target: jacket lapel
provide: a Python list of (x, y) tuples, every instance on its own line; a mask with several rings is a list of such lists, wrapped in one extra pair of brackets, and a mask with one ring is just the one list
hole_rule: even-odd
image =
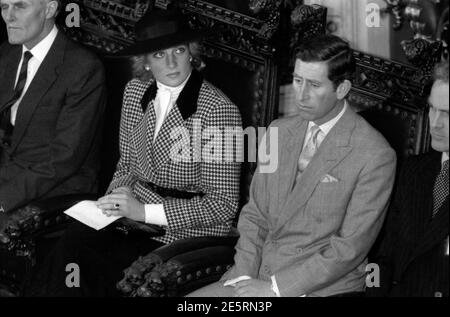
[(186, 121), (197, 111), (197, 105), (203, 80), (202, 76), (197, 71), (193, 70), (189, 79), (179, 96), (174, 106), (171, 110), (164, 122), (155, 140), (152, 160), (154, 164), (154, 169), (157, 171), (168, 161), (172, 153), (171, 152), (176, 142), (180, 142), (179, 137), (174, 137), (180, 134), (175, 129), (184, 129), (184, 131), (188, 131), (187, 126), (185, 126)]
[[(294, 185), (298, 168), (298, 158), (299, 158), (307, 131), (308, 121), (300, 120), (297, 125), (287, 129), (287, 133), (285, 149), (286, 155), (281, 155), (281, 158), (279, 167), (280, 171), (278, 177), (278, 205), (281, 211), (286, 203)], [(279, 216), (279, 209), (275, 213), (275, 217)]]
[(18, 109), (16, 123), (12, 141), (12, 151), (14, 151), (20, 142), (28, 126), (34, 112), (40, 101), (56, 80), (59, 74), (59, 67), (63, 62), (66, 44), (67, 41), (62, 32), (59, 32), (50, 50), (45, 58), (23, 98)]
[(0, 73), (1, 82), (0, 87), (0, 113), (2, 113), (8, 102), (12, 99), (14, 90), (14, 86), (22, 51), (22, 46), (16, 44), (10, 51), (8, 56), (4, 60), (0, 61), (1, 68), (4, 71)]
[[(352, 148), (350, 144), (350, 140), (357, 120), (356, 115), (349, 107), (341, 119), (337, 123), (327, 136), (323, 142), (301, 177), (300, 181), (296, 184), (292, 191), (284, 208), (282, 209), (277, 228), (282, 228), (283, 224), (289, 220), (293, 215), (297, 214), (305, 206), (319, 182), (351, 152)], [(297, 161), (298, 157), (294, 160)]]
[(412, 258), (414, 258), (422, 254), (432, 248), (436, 244), (440, 242), (444, 239), (449, 235), (449, 214), (448, 210), (449, 206), (449, 199), (448, 196), (445, 202), (444, 202), (439, 211), (436, 215), (429, 223), (428, 227), (420, 241), (416, 250)]
[(438, 153), (431, 153), (424, 156), (420, 163), (420, 167), (411, 176), (413, 179), (410, 191), (416, 193), (420, 199), (410, 212), (404, 215), (403, 221), (404, 225), (400, 229), (400, 234), (411, 240), (409, 245), (400, 250), (401, 254), (398, 258), (398, 267), (396, 274), (401, 275), (412, 261), (441, 241), (446, 236), (441, 232), (446, 230), (448, 236), (448, 210), (446, 211), (442, 208), (448, 208), (448, 199), (443, 205), (439, 213), (432, 220), (432, 206), (433, 202), (432, 198), (434, 182), (439, 172), (441, 155)]
[(158, 134), (153, 146), (152, 157), (153, 166), (155, 171), (158, 171), (170, 158), (171, 154), (171, 150), (174, 149), (175, 142), (179, 142), (179, 139), (174, 137), (179, 133), (173, 134), (179, 129), (186, 129), (184, 123), (185, 123), (181, 114), (176, 104), (171, 110), (169, 114), (165, 120)]
[(139, 166), (144, 169), (142, 174), (154, 177), (156, 172), (169, 160), (174, 144), (180, 140), (171, 134), (178, 129), (186, 129), (186, 120), (190, 118), (197, 110), (197, 104), (199, 97), (201, 87), (203, 83), (203, 79), (197, 71), (193, 71), (190, 78), (164, 122), (155, 140), (153, 142), (156, 119), (155, 105), (154, 103), (157, 92), (156, 82), (152, 83), (145, 92), (141, 100), (141, 104), (142, 108), (145, 113), (144, 119), (136, 128), (133, 132), (133, 142), (138, 153), (137, 157), (139, 162)]
[[(151, 101), (145, 103), (141, 100), (142, 109), (144, 113), (142, 120), (137, 124), (133, 131), (131, 135), (131, 140), (134, 145), (136, 152), (137, 165), (141, 171), (142, 175), (150, 175), (152, 168), (153, 164), (152, 159), (152, 148), (156, 117), (154, 109), (154, 100), (149, 100)], [(145, 99), (147, 93), (152, 85), (151, 84), (144, 94), (143, 99)]]

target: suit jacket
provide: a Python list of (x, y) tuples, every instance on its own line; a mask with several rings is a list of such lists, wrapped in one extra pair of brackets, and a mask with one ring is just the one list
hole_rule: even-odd
[[(221, 147), (222, 138), (216, 139), (206, 132), (216, 129), (222, 132), (224, 127), (242, 127), (241, 118), (238, 108), (219, 90), (204, 80), (198, 72), (193, 71), (187, 83), (164, 122), (154, 143), (153, 140), (156, 118), (154, 102), (157, 90), (156, 82), (144, 82), (136, 79), (129, 82), (125, 89), (120, 130), (120, 160), (108, 191), (121, 186), (128, 186), (143, 204), (163, 204), (168, 222), (165, 236), (155, 239), (167, 244), (175, 240), (195, 236), (213, 236), (228, 235), (238, 207), (240, 176), (240, 163), (235, 160), (224, 162), (221, 149), (217, 162), (209, 154), (212, 144)], [(202, 193), (203, 197), (195, 197), (191, 199), (164, 199), (147, 186), (148, 182), (164, 188)], [(192, 159), (193, 148), (202, 150), (200, 159)], [(193, 135), (201, 136), (201, 142), (195, 143)]]
[(381, 228), (394, 180), (396, 161), (395, 153), (382, 136), (349, 107), (324, 140), (298, 182), (293, 186), (297, 171), (297, 164), (309, 123), (298, 116), (275, 121), (270, 128), (278, 128), (279, 158), (279, 168), (272, 174), (262, 174), (259, 168), (252, 181), (249, 203), (241, 211), (238, 227), (240, 238), (236, 247), (235, 264), (222, 278), (233, 278), (244, 275), (269, 281), (274, 274), (281, 296), (324, 296), (364, 290), (367, 255)]
[(405, 162), (396, 186), (393, 203), (390, 208), (380, 249), (376, 254), (374, 261), (380, 265), (381, 279), (379, 288), (367, 289), (370, 296), (418, 297), (449, 296), (449, 268), (448, 258), (445, 254), (447, 246), (446, 240), (449, 234), (449, 201), (448, 197), (435, 217), (432, 217), (433, 210), (433, 189), (436, 178), (440, 171), (442, 154), (434, 151), (428, 154), (412, 157)]
[[(39, 198), (71, 193), (87, 193), (96, 191), (98, 160), (98, 147), (100, 139), (100, 120), (103, 113), (106, 97), (103, 66), (97, 57), (85, 49), (70, 41), (60, 30), (56, 38), (24, 96), (19, 106), (11, 146), (0, 145), (0, 208), (8, 212)], [(15, 79), (22, 52), (22, 46), (5, 43), (0, 47), (0, 113), (12, 97)]]

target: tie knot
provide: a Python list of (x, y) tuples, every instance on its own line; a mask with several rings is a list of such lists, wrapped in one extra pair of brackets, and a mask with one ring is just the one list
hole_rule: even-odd
[(320, 127), (317, 125), (313, 125), (311, 128), (311, 139), (315, 142), (318, 136), (321, 131)]
[(25, 51), (24, 54), (24, 63), (28, 63), (28, 62), (33, 56), (33, 54), (29, 51)]
[(319, 133), (317, 132), (321, 129), (320, 128), (318, 125), (314, 124), (313, 124), (311, 128), (312, 135), (313, 134)]

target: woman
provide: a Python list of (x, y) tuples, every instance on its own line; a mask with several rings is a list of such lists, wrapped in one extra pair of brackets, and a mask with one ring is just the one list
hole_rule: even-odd
[[(166, 234), (151, 239), (144, 235), (124, 235), (110, 226), (98, 232), (78, 223), (68, 229), (53, 252), (40, 267), (32, 280), (31, 287), (25, 291), (25, 295), (52, 296), (113, 296), (118, 295), (115, 285), (123, 276), (122, 271), (141, 255), (146, 254), (156, 248), (179, 239), (197, 236), (218, 236), (227, 235), (238, 208), (240, 164), (225, 158), (225, 154), (210, 153), (211, 148), (223, 145), (203, 132), (221, 130), (227, 127), (241, 127), (241, 118), (237, 107), (215, 87), (203, 80), (200, 74), (194, 67), (201, 65), (198, 55), (197, 33), (188, 29), (177, 15), (169, 11), (151, 11), (136, 24), (136, 44), (119, 54), (127, 56), (134, 55), (134, 72), (137, 77), (127, 84), (124, 95), (120, 131), (120, 160), (107, 194), (96, 202), (105, 215), (123, 216), (128, 220), (162, 226)], [(67, 265), (72, 263), (79, 269), (79, 284), (74, 281), (75, 287), (68, 287), (66, 281), (70, 272), (66, 272)]]

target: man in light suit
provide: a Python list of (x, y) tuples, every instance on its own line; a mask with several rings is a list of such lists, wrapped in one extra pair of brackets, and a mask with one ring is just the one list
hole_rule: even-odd
[(36, 199), (70, 193), (84, 193), (95, 192), (98, 166), (97, 154), (100, 134), (99, 123), (103, 112), (105, 101), (104, 70), (101, 62), (92, 53), (70, 41), (55, 25), (55, 19), (61, 2), (53, 0), (0, 0), (2, 18), (6, 24), (9, 43), (3, 43), (0, 48), (0, 237), (8, 220), (8, 214)]
[(393, 199), (389, 212), (382, 243), (380, 249), (376, 254), (374, 261), (380, 266), (381, 277), (379, 286), (368, 289), (368, 296), (411, 297), (449, 297), (449, 150), (449, 61), (440, 64), (436, 67), (433, 85), (429, 99), (430, 108), (429, 117), (432, 150), (428, 153), (409, 158), (403, 165), (396, 187)]
[(243, 297), (266, 296), (362, 296), (365, 286), (367, 255), (378, 234), (383, 222), (394, 180), (396, 161), (395, 153), (380, 134), (350, 108), (345, 98), (349, 92), (355, 66), (353, 53), (348, 44), (337, 37), (328, 35), (319, 37), (303, 44), (298, 51), (294, 74), (294, 85), (299, 115), (274, 121), (268, 134), (278, 128), (279, 154), (280, 167), (274, 174), (264, 174), (258, 169), (252, 181), (249, 203), (242, 210), (238, 225), (240, 237), (236, 247), (235, 264), (218, 282), (191, 294), (191, 296), (238, 296)]

